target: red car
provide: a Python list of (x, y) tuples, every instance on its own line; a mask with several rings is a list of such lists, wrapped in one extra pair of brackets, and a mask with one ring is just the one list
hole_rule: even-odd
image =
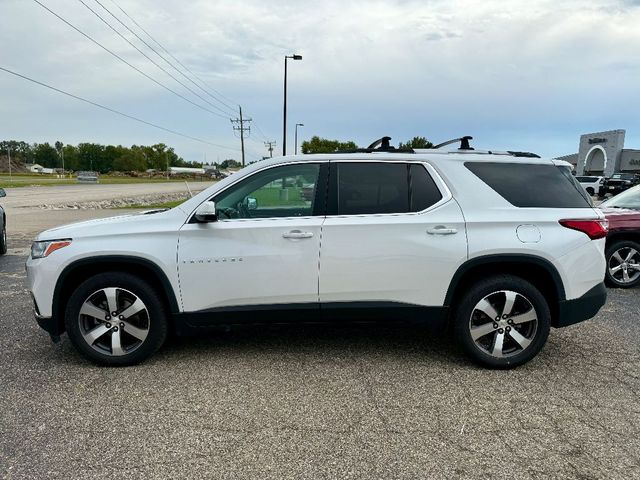
[(640, 284), (640, 186), (636, 186), (618, 195), (607, 200), (599, 206), (605, 215), (609, 223), (609, 232), (607, 236), (605, 253), (607, 262), (607, 267), (605, 280), (611, 286), (625, 288), (630, 288)]

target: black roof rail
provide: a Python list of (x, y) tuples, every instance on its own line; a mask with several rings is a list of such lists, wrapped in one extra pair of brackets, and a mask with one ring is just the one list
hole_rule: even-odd
[(372, 153), (376, 152), (397, 153), (416, 153), (412, 148), (405, 148), (399, 149), (395, 147), (390, 145), (391, 136), (384, 136), (374, 142), (366, 148), (358, 148), (350, 150), (344, 150), (333, 152), (336, 153)]
[(531, 152), (511, 151), (506, 151), (511, 155), (516, 157), (537, 158), (541, 158), (539, 155)]
[(436, 149), (458, 142), (460, 142), (459, 150), (475, 150), (469, 145), (469, 140), (471, 140), (474, 138), (471, 136), (464, 136), (459, 138), (453, 139), (439, 144), (430, 148)]

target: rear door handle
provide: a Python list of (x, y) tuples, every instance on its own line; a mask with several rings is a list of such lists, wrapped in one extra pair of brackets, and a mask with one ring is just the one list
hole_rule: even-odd
[(314, 234), (311, 232), (306, 232), (298, 230), (291, 230), (293, 231), (283, 233), (282, 236), (287, 239), (302, 239), (309, 238), (313, 237)]
[(458, 229), (454, 228), (450, 228), (443, 225), (439, 225), (432, 228), (427, 229), (427, 233), (433, 235), (445, 235), (456, 234)]

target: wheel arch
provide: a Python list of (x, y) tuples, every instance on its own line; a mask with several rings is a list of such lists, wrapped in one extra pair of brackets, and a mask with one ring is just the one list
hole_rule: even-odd
[(624, 241), (633, 241), (640, 244), (640, 231), (633, 231), (624, 231), (612, 232), (607, 235), (606, 240), (606, 250), (612, 245), (617, 242)]
[(510, 274), (524, 279), (538, 288), (545, 297), (550, 299), (549, 306), (553, 318), (558, 318), (560, 302), (566, 299), (562, 278), (553, 264), (547, 260), (537, 256), (525, 254), (498, 254), (478, 257), (469, 260), (459, 267), (453, 277), (445, 298), (445, 306), (450, 308), (455, 298), (475, 281), (493, 274)]
[[(53, 317), (64, 332), (64, 314), (70, 293), (86, 279), (99, 273), (112, 272), (124, 272), (142, 278), (159, 291), (170, 313), (170, 317), (179, 312), (178, 302), (174, 291), (169, 280), (164, 272), (158, 265), (151, 261), (140, 257), (115, 255), (92, 257), (78, 260), (68, 265), (59, 276), (54, 290), (52, 310)], [(63, 292), (70, 292), (63, 296)]]

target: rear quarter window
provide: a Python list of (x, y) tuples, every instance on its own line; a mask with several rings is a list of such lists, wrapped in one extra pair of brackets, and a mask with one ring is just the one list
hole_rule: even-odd
[(478, 177), (511, 204), (517, 207), (556, 208), (587, 208), (591, 207), (586, 193), (570, 173), (565, 174), (562, 169), (552, 164), (503, 163), (493, 162), (466, 162), (465, 166)]

